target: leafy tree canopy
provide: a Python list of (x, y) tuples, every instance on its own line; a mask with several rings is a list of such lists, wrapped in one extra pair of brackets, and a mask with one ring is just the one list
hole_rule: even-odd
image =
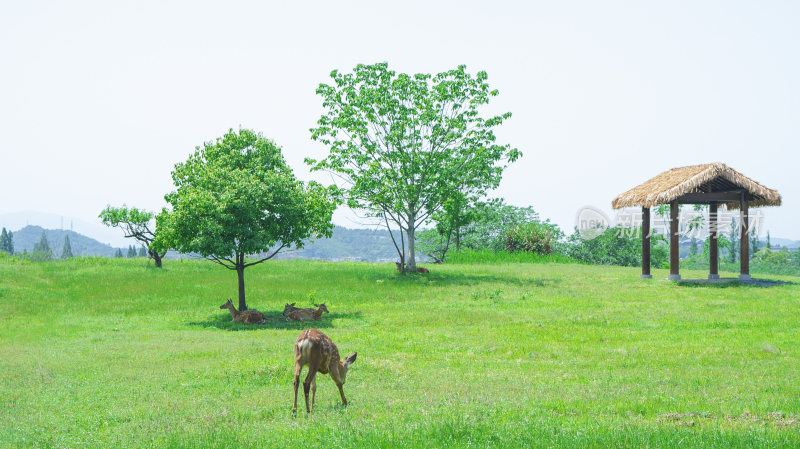
[(132, 238), (140, 242), (147, 247), (147, 253), (154, 260), (156, 267), (161, 267), (166, 250), (158, 250), (153, 247), (153, 242), (156, 236), (157, 228), (154, 224), (154, 213), (133, 207), (130, 208), (124, 205), (121, 207), (113, 207), (109, 205), (99, 215), (105, 225), (111, 227), (116, 227), (122, 229), (126, 238)]
[[(272, 258), (281, 249), (288, 246), (302, 247), (305, 239), (318, 236), (330, 236), (332, 229), (331, 218), (336, 205), (331, 198), (331, 191), (314, 182), (304, 183), (296, 180), (276, 144), (251, 130), (244, 129), (237, 131), (231, 130), (222, 137), (197, 148), (187, 161), (176, 165), (172, 175), (176, 190), (164, 196), (172, 210), (165, 210), (157, 216), (158, 235), (154, 244), (159, 248), (173, 248), (184, 253), (197, 253), (239, 273), (239, 307), (246, 310), (243, 272), (245, 268)], [(246, 255), (254, 255), (256, 260), (246, 261)]]
[(497, 144), (493, 129), (510, 117), (510, 113), (484, 117), (478, 109), (499, 93), (488, 86), (486, 72), (468, 73), (465, 66), (434, 75), (397, 73), (389, 69), (385, 62), (371, 65), (359, 65), (350, 73), (331, 72), (332, 84), (320, 84), (316, 92), (323, 97), (324, 113), (311, 131), (313, 139), (330, 147), (330, 154), (322, 160), (307, 159), (313, 170), (324, 170), (334, 173), (341, 181), (340, 186), (350, 206), (368, 211), (370, 215), (380, 218), (389, 228), (391, 222), (407, 234), (408, 253), (394, 242), (402, 261), (406, 256), (410, 270), (415, 267), (414, 246), (414, 231), (440, 209), (447, 200), (458, 194), (465, 196), (481, 195), (499, 184), (505, 166), (520, 157), (521, 153), (509, 145)]

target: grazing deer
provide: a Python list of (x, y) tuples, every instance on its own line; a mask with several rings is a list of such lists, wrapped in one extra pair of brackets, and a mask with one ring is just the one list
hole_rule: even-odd
[(326, 313), (330, 313), (325, 304), (324, 303), (320, 304), (314, 304), (318, 309), (310, 308), (306, 308), (300, 309), (296, 308), (290, 312), (286, 317), (286, 321), (303, 321), (320, 320), (323, 312)]
[(237, 311), (233, 304), (231, 299), (229, 299), (224, 304), (220, 306), (220, 309), (227, 309), (231, 312), (233, 322), (241, 322), (245, 324), (262, 324), (266, 323), (266, 319), (262, 313), (253, 309), (242, 311), (243, 312)]
[[(343, 387), (349, 367), (355, 362), (357, 356), (355, 352), (342, 361), (337, 348), (331, 339), (317, 329), (309, 329), (302, 332), (297, 339), (294, 348), (295, 365), (294, 370), (294, 404), (291, 412), (295, 417), (297, 408), (297, 395), (300, 376), (303, 366), (308, 365), (308, 373), (303, 383), (307, 414), (310, 414), (314, 407), (316, 387), (316, 373), (329, 374), (339, 390), (343, 405), (347, 406), (347, 401), (343, 392)], [(311, 404), (309, 407), (309, 390), (311, 394)]]
[[(429, 273), (429, 270), (423, 267), (416, 267), (416, 272), (421, 273)], [(403, 266), (400, 262), (396, 262), (396, 267), (398, 271), (403, 272)]]

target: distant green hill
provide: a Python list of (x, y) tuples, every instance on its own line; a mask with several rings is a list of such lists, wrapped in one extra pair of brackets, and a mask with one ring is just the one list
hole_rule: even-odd
[[(333, 261), (349, 260), (354, 261), (384, 262), (399, 260), (387, 230), (350, 229), (336, 225), (331, 238), (317, 240), (309, 243), (303, 249), (283, 251), (275, 258), (284, 259), (309, 259)], [(14, 232), (15, 252), (32, 251), (35, 244), (39, 241), (44, 230), (54, 255), (58, 257), (62, 252), (65, 234), (69, 236), (74, 256), (96, 256), (113, 257), (117, 248), (101, 242), (73, 231), (56, 229), (45, 229), (39, 226), (30, 225)], [(179, 258), (178, 254), (171, 251), (166, 258)], [(138, 247), (138, 242), (131, 240), (131, 244)], [(128, 248), (122, 248), (124, 255)], [(396, 237), (399, 243), (399, 234)]]
[[(355, 261), (383, 262), (399, 260), (398, 256), (388, 231), (384, 230), (352, 229), (336, 226), (331, 238), (321, 239), (308, 243), (301, 249), (282, 252), (276, 257), (282, 259), (310, 259), (334, 261), (346, 260)], [(395, 236), (399, 245), (399, 235)]]
[[(29, 225), (13, 233), (14, 248), (15, 252), (32, 251), (35, 244), (39, 242), (43, 231), (44, 231), (54, 256), (59, 257), (62, 252), (65, 236), (69, 236), (72, 252), (76, 256), (96, 256), (113, 257), (117, 249), (109, 245), (101, 243), (96, 240), (73, 231), (68, 230), (52, 229), (45, 229), (39, 226)], [(127, 249), (122, 252), (125, 254)]]

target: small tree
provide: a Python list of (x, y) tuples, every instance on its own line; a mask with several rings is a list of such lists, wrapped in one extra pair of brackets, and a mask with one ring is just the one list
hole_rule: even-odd
[(133, 245), (129, 245), (127, 253), (127, 258), (135, 258), (137, 254), (135, 247)]
[(739, 251), (740, 245), (739, 230), (740, 226), (738, 226), (734, 219), (733, 221), (732, 219), (730, 227), (730, 237), (729, 258), (729, 262), (735, 263), (737, 259), (737, 254)]
[(144, 246), (140, 246), (137, 257), (147, 257), (147, 251), (145, 247)]
[(68, 235), (65, 235), (65, 238), (61, 256), (61, 259), (68, 259), (73, 257), (70, 240)]
[[(229, 269), (238, 272), (239, 310), (246, 310), (244, 269), (272, 258), (282, 249), (288, 246), (302, 247), (306, 239), (318, 236), (330, 236), (333, 229), (331, 218), (336, 205), (330, 198), (331, 192), (315, 182), (305, 184), (296, 180), (275, 143), (252, 131), (244, 129), (238, 132), (231, 130), (221, 138), (197, 148), (187, 161), (176, 165), (172, 177), (177, 189), (164, 197), (173, 209), (162, 211), (157, 218), (158, 236), (153, 244), (160, 248), (173, 248), (185, 253), (197, 253)], [(255, 255), (255, 260), (248, 260), (247, 255)]]
[(122, 258), (123, 256), (122, 252), (120, 248), (117, 248), (114, 257), (117, 258)]
[(48, 241), (44, 229), (38, 243), (34, 244), (33, 252), (35, 255), (35, 259), (48, 259), (52, 258), (52, 251)]
[(417, 228), (427, 222), (448, 200), (457, 196), (481, 196), (489, 189), (497, 187), (507, 164), (516, 160), (521, 154), (517, 149), (497, 144), (493, 129), (512, 115), (508, 113), (484, 118), (478, 110), (499, 92), (489, 89), (486, 72), (469, 75), (464, 65), (438, 75), (397, 73), (388, 69), (388, 63), (358, 65), (352, 73), (331, 72), (332, 85), (320, 84), (316, 92), (322, 96), (325, 112), (311, 131), (313, 139), (329, 146), (330, 154), (321, 161), (307, 159), (313, 170), (326, 170), (339, 176), (349, 207), (362, 209), (381, 221), (390, 231), (393, 225), (406, 235), (407, 249), (392, 239), (402, 261), (407, 261), (408, 270), (415, 272), (415, 235)]
[(151, 246), (156, 236), (157, 226), (153, 226), (154, 214), (151, 212), (134, 208), (129, 208), (124, 205), (119, 208), (108, 205), (99, 215), (105, 225), (111, 227), (116, 227), (123, 230), (125, 238), (132, 238), (140, 242), (147, 248), (147, 252), (154, 261), (156, 267), (162, 267), (162, 260), (167, 250), (156, 250)]
[(0, 233), (0, 250), (9, 254), (14, 255), (13, 233), (11, 231), (7, 231), (5, 227), (2, 228), (2, 233)]

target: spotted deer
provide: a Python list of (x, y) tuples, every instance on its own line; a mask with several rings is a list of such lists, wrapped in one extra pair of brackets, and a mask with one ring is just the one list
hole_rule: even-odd
[(296, 310), (301, 310), (295, 306), (296, 303), (290, 303), (292, 304), (287, 303), (282, 314), (285, 318), (286, 317), (292, 312)]
[(286, 316), (286, 321), (303, 321), (320, 320), (323, 312), (326, 313), (330, 313), (325, 304), (324, 303), (320, 304), (314, 304), (317, 309), (312, 308), (308, 308), (300, 309), (296, 308), (290, 312)]
[[(342, 361), (336, 346), (330, 338), (318, 330), (314, 328), (302, 331), (295, 342), (294, 349), (295, 364), (294, 369), (294, 404), (291, 412), (295, 417), (297, 408), (297, 397), (300, 375), (304, 366), (308, 365), (308, 373), (303, 383), (304, 392), (307, 414), (310, 414), (314, 407), (316, 387), (316, 373), (329, 374), (339, 390), (343, 405), (347, 406), (347, 401), (343, 392), (343, 387), (349, 367), (355, 362), (357, 356), (355, 352), (347, 357)], [(309, 407), (309, 392), (311, 392), (311, 402)]]
[[(429, 270), (423, 267), (416, 267), (416, 272), (421, 273), (429, 273)], [(400, 262), (396, 262), (396, 267), (398, 271), (403, 272), (403, 266)]]
[(224, 304), (220, 306), (220, 309), (227, 309), (231, 312), (233, 322), (241, 322), (245, 324), (262, 324), (266, 323), (266, 319), (262, 313), (252, 309), (239, 312), (234, 306), (231, 299), (228, 299)]

